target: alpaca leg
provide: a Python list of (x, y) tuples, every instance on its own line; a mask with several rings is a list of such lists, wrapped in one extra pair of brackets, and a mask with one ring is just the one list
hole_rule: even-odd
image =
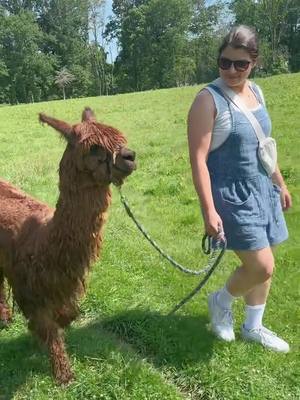
[(11, 320), (11, 313), (7, 304), (6, 299), (4, 283), (4, 275), (2, 270), (0, 266), (0, 328), (7, 326)]
[(77, 308), (70, 306), (63, 306), (57, 313), (56, 319), (55, 320), (57, 323), (61, 328), (65, 328), (71, 324), (71, 322), (75, 320), (79, 313), (78, 308)]
[(74, 376), (71, 370), (69, 359), (65, 349), (63, 335), (57, 324), (53, 321), (42, 316), (41, 318), (37, 318), (33, 319), (29, 322), (29, 329), (47, 346), (49, 353), (50, 359), (52, 366), (53, 373), (56, 380), (59, 384), (68, 384), (72, 380)]
[(65, 348), (63, 337), (60, 335), (55, 338), (49, 341), (48, 346), (52, 365), (53, 373), (55, 377), (59, 384), (68, 384), (74, 377), (74, 376), (71, 370), (70, 364)]

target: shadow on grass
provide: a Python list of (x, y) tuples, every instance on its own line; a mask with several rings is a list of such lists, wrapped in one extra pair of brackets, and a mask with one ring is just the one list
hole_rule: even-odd
[[(176, 376), (184, 366), (208, 361), (211, 356), (213, 345), (213, 338), (206, 328), (207, 320), (202, 317), (178, 316), (180, 315), (166, 316), (156, 313), (139, 310), (132, 310), (115, 316), (109, 319), (95, 320), (88, 324), (81, 327), (72, 327), (66, 334), (66, 341), (69, 354), (84, 363), (90, 358), (97, 357), (104, 360), (109, 358), (111, 352), (119, 352), (127, 357), (146, 360), (157, 368), (166, 367), (172, 369)], [(29, 334), (24, 334), (15, 339), (7, 340), (1, 345), (0, 354), (0, 400), (7, 400), (12, 399), (19, 388), (31, 378), (41, 380), (51, 376), (51, 372), (47, 354)]]
[[(17, 391), (20, 386), (24, 384), (30, 375), (46, 375), (50, 372), (47, 354), (39, 346), (30, 334), (24, 334), (16, 338), (10, 340), (6, 340), (1, 344), (0, 353), (0, 400), (8, 400), (13, 398), (15, 391)], [(1, 337), (1, 330), (0, 332), (0, 339)]]
[(206, 327), (208, 320), (202, 316), (193, 317), (176, 315), (166, 316), (156, 313), (136, 310), (132, 310), (102, 321), (101, 323), (106, 331), (112, 332), (124, 341), (128, 343), (140, 354), (148, 359), (158, 367), (164, 365), (173, 367), (179, 369), (185, 364), (208, 360), (211, 356), (214, 338), (208, 331)]

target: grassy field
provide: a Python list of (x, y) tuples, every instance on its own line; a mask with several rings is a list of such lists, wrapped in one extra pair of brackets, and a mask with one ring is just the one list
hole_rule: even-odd
[[(277, 268), (265, 316), (265, 325), (281, 334), (291, 345), (291, 352), (285, 355), (276, 354), (240, 340), (239, 328), (243, 318), (243, 304), (239, 301), (235, 306), (237, 341), (229, 345), (216, 340), (207, 329), (207, 294), (220, 286), (239, 261), (228, 251), (220, 267), (200, 294), (171, 318), (165, 314), (187, 293), (196, 285), (199, 279), (182, 275), (161, 258), (143, 238), (123, 209), (115, 189), (101, 259), (96, 264), (91, 275), (87, 294), (81, 305), (81, 318), (65, 333), (68, 349), (77, 380), (66, 388), (58, 388), (52, 380), (47, 354), (27, 332), (26, 324), (21, 315), (15, 312), (14, 323), (9, 329), (0, 331), (0, 400), (15, 399), (42, 400), (47, 399), (164, 400), (195, 399), (243, 400), (250, 399), (265, 400), (300, 399), (300, 247), (299, 234), (300, 212), (300, 163), (299, 159), (300, 137), (300, 73), (257, 80), (263, 88), (273, 123), (273, 135), (277, 139), (279, 150), (279, 162), (293, 197), (293, 207), (286, 215), (291, 239), (277, 249)], [(127, 181), (123, 189), (139, 219), (159, 244), (180, 262), (194, 268), (204, 266), (206, 259), (200, 248), (203, 229), (197, 198), (193, 188), (187, 150), (186, 127), (187, 111), (199, 87), (190, 87), (106, 97), (90, 98), (0, 108), (0, 176), (47, 203), (55, 206), (57, 194), (57, 168), (65, 144), (52, 129), (40, 126), (36, 115), (40, 111), (71, 122), (79, 121), (83, 107), (89, 105), (94, 109), (99, 120), (117, 127), (127, 135), (130, 147), (137, 152), (138, 169)]]

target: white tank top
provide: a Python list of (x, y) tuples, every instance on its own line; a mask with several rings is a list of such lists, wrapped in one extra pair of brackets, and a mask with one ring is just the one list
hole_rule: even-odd
[[(214, 150), (222, 145), (226, 140), (230, 134), (232, 127), (231, 114), (229, 110), (227, 101), (212, 88), (208, 87), (203, 88), (208, 90), (212, 96), (215, 104), (216, 110), (216, 115), (213, 129), (212, 134), (212, 138), (210, 146), (210, 151)], [(248, 80), (250, 88), (255, 85), (259, 93), (263, 103), (265, 106), (264, 96), (259, 86)], [(263, 106), (260, 103), (259, 105), (250, 111), (255, 111)], [(221, 78), (219, 78), (212, 82), (213, 84)], [(232, 106), (236, 107), (233, 103)]]

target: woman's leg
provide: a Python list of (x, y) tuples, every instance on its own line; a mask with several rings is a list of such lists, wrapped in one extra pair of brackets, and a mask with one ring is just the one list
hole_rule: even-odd
[[(209, 310), (211, 322), (211, 327), (216, 336), (226, 341), (231, 341), (235, 339), (233, 328), (233, 320), (231, 310), (231, 305), (234, 299), (241, 296), (247, 296), (247, 294), (254, 297), (255, 304), (261, 304), (265, 303), (267, 292), (267, 287), (265, 282), (269, 281), (273, 271), (274, 261), (272, 251), (268, 248), (255, 251), (243, 251), (237, 252), (238, 257), (242, 260), (242, 265), (234, 271), (224, 287), (220, 290), (210, 295), (208, 301)], [(259, 284), (260, 290), (255, 290)], [(256, 291), (252, 293), (253, 289)]]
[(226, 286), (228, 291), (232, 296), (237, 297), (243, 296), (249, 299), (251, 305), (262, 304), (266, 301), (268, 294), (274, 267), (274, 259), (272, 251), (270, 247), (253, 251), (236, 251), (237, 256), (241, 259), (242, 265), (234, 271), (232, 275), (227, 282)]
[(246, 318), (242, 328), (242, 335), (244, 339), (259, 343), (266, 347), (276, 351), (285, 352), (289, 352), (289, 346), (286, 342), (275, 335), (274, 333), (263, 327), (262, 321), (266, 303), (270, 288), (274, 265), (273, 249), (269, 247), (256, 251), (235, 252), (242, 262), (242, 266), (235, 271), (227, 283), (228, 292), (236, 296), (243, 295), (246, 305)]
[[(255, 306), (257, 305), (266, 303), (267, 298), (269, 294), (269, 292), (271, 285), (272, 278), (271, 278), (266, 281), (262, 283), (257, 285), (245, 295), (244, 296), (245, 303), (250, 306)], [(274, 257), (275, 248), (276, 247), (271, 247), (272, 252)]]
[[(250, 306), (254, 306), (262, 304), (265, 304), (269, 293), (272, 277), (263, 282), (259, 283), (247, 292), (244, 296), (245, 303)], [(274, 258), (272, 262), (271, 254), (260, 254), (258, 258), (263, 259), (265, 264), (269, 260), (270, 265), (273, 264), (272, 272), (274, 268)], [(242, 262), (245, 258), (244, 253), (246, 252), (237, 252), (238, 255)], [(266, 273), (267, 277), (271, 272), (271, 268), (267, 266), (264, 267), (267, 269)], [(274, 255), (275, 248), (271, 246), (272, 255)], [(250, 270), (251, 268), (251, 253), (249, 257), (247, 257), (246, 253), (246, 258), (247, 258), (250, 258)]]
[(270, 288), (272, 279), (271, 278), (266, 281), (262, 283), (257, 285), (247, 293), (244, 296), (245, 303), (250, 306), (254, 306), (266, 303)]
[(222, 339), (229, 341), (234, 339), (231, 311), (228, 307), (234, 298), (243, 296), (246, 303), (246, 319), (245, 323), (242, 327), (242, 335), (245, 339), (257, 342), (276, 351), (288, 352), (289, 348), (288, 344), (273, 333), (262, 326), (262, 320), (266, 302), (269, 292), (274, 266), (274, 259), (272, 249), (269, 247), (263, 249), (254, 251), (236, 251), (237, 256), (241, 259), (242, 265), (236, 269), (228, 280), (224, 288), (217, 292), (212, 294), (209, 300), (209, 307), (211, 316), (213, 332)]

